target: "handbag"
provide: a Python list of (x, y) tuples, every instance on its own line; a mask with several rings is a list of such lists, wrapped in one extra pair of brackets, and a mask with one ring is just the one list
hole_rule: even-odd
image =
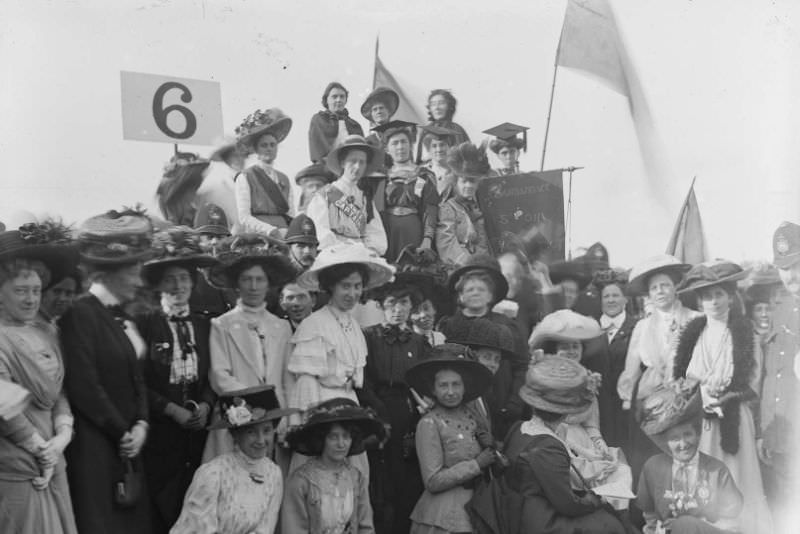
[(122, 478), (115, 483), (114, 488), (114, 501), (119, 507), (128, 508), (135, 506), (138, 502), (142, 494), (144, 482), (142, 472), (135, 469), (133, 463), (129, 458), (124, 461)]

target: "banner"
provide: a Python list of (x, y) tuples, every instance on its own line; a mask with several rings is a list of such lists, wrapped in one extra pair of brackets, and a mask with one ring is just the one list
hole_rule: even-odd
[(674, 229), (667, 246), (666, 253), (674, 256), (685, 263), (694, 264), (702, 263), (708, 259), (707, 247), (698, 203), (695, 194), (693, 181), (677, 219)]
[(476, 195), (478, 203), (483, 213), (490, 248), (495, 255), (500, 253), (505, 245), (516, 243), (524, 249), (544, 239), (550, 244), (551, 260), (564, 259), (565, 249), (564, 199), (562, 175), (562, 170), (548, 171), (487, 178), (479, 183)]

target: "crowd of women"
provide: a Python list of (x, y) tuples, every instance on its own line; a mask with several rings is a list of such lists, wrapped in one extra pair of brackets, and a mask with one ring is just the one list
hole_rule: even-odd
[(275, 108), (251, 114), (237, 130), (238, 140), (213, 154), (234, 168), (235, 210), (183, 201), (179, 191), (209, 161), (179, 153), (168, 165), (159, 192), (165, 222), (131, 207), (91, 217), (72, 230), (50, 220), (0, 230), (0, 531), (12, 533), (441, 533), (791, 533), (795, 396), (800, 368), (800, 226), (784, 222), (773, 235), (774, 264), (746, 268), (724, 259), (690, 266), (669, 255), (651, 256), (629, 270), (611, 268), (605, 248), (597, 243), (573, 260), (549, 261), (547, 241), (540, 238), (509, 240), (490, 254), (474, 189), (487, 176), (516, 173), (521, 128), (501, 128), (490, 147), (507, 163), (491, 171), (484, 146), (474, 146), (453, 119), (455, 100), (447, 90), (432, 91), (418, 149), (415, 125), (391, 120), (399, 101), (393, 90), (377, 88), (360, 109), (375, 126), (369, 140), (346, 111), (347, 90), (332, 82), (323, 95), (324, 110), (312, 118), (308, 135), (312, 165), (298, 173), (299, 203), (286, 176), (271, 166), (292, 122)]

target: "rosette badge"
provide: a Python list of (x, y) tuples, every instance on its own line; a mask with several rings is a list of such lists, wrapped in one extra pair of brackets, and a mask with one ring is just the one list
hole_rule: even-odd
[(275, 428), (282, 417), (299, 411), (294, 409), (281, 409), (273, 386), (259, 386), (255, 387), (221, 394), (218, 401), (221, 417), (208, 428), (211, 429), (235, 429), (270, 421)]

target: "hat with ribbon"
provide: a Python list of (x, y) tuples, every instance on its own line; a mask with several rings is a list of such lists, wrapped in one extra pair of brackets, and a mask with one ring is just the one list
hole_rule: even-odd
[(490, 276), (494, 283), (495, 287), (495, 292), (491, 304), (493, 305), (505, 298), (508, 292), (508, 283), (502, 272), (499, 262), (496, 258), (488, 254), (474, 254), (468, 258), (464, 265), (454, 271), (450, 277), (448, 285), (451, 293), (455, 294), (458, 281), (467, 274), (478, 273), (484, 273)]
[(682, 378), (659, 386), (648, 396), (638, 404), (636, 418), (645, 434), (649, 436), (658, 445), (663, 448), (664, 442), (663, 433), (669, 429), (683, 423), (695, 421), (702, 417), (703, 411), (699, 383), (691, 379)]
[(646, 295), (649, 290), (648, 285), (651, 278), (657, 274), (664, 274), (671, 277), (677, 287), (683, 276), (692, 266), (682, 262), (675, 257), (667, 254), (662, 254), (650, 257), (632, 268), (629, 274), (628, 293), (639, 295)]
[(303, 424), (287, 434), (287, 441), (291, 449), (302, 454), (310, 456), (320, 456), (323, 451), (324, 440), (315, 439), (320, 428), (336, 423), (342, 425), (357, 427), (361, 435), (358, 441), (354, 440), (347, 456), (363, 453), (365, 439), (371, 436), (376, 436), (381, 442), (386, 434), (384, 424), (371, 409), (359, 406), (355, 401), (347, 398), (333, 398), (310, 408), (303, 415)]
[(783, 221), (776, 230), (773, 236), (773, 250), (774, 258), (773, 262), (778, 269), (787, 269), (792, 266), (800, 260), (800, 226), (794, 223)]
[(312, 219), (305, 214), (300, 214), (293, 218), (288, 227), (282, 242), (288, 245), (293, 244), (308, 244), (316, 247), (319, 243), (316, 232), (316, 227)]
[(545, 341), (551, 340), (556, 341), (582, 341), (596, 338), (602, 334), (602, 330), (598, 322), (592, 318), (567, 309), (562, 309), (551, 313), (544, 317), (540, 323), (536, 325), (529, 339), (529, 346), (533, 349), (541, 348)]
[(361, 151), (365, 153), (367, 158), (367, 166), (363, 176), (367, 176), (381, 168), (384, 162), (384, 151), (379, 147), (370, 143), (363, 137), (359, 135), (348, 135), (342, 142), (332, 149), (325, 159), (327, 167), (337, 177), (341, 176), (343, 172), (342, 161), (348, 152), (355, 150)]
[(246, 117), (242, 122), (235, 130), (236, 137), (241, 144), (252, 147), (259, 137), (266, 134), (270, 134), (274, 136), (277, 142), (280, 143), (287, 137), (292, 127), (292, 119), (287, 116), (278, 108), (271, 108), (263, 111), (258, 109)]
[(155, 257), (144, 263), (142, 270), (142, 277), (152, 288), (159, 284), (166, 269), (170, 267), (181, 267), (191, 271), (201, 268), (209, 267), (218, 263), (216, 259), (210, 255), (204, 253), (199, 243), (199, 235), (191, 228), (178, 226), (162, 231), (154, 233), (152, 241), (152, 247)]
[(435, 346), (430, 350), (427, 358), (418, 362), (406, 371), (405, 376), (407, 384), (420, 394), (433, 397), (433, 385), (437, 373), (444, 370), (451, 370), (459, 374), (464, 384), (463, 404), (482, 395), (487, 391), (491, 384), (493, 375), (484, 365), (475, 360), (469, 348), (461, 344), (447, 343)]
[(388, 263), (374, 251), (368, 248), (361, 243), (355, 242), (351, 243), (338, 243), (321, 250), (311, 267), (297, 278), (298, 284), (305, 289), (312, 291), (319, 291), (319, 274), (326, 269), (338, 265), (355, 263), (360, 264), (367, 268), (369, 272), (369, 279), (363, 289), (372, 289), (385, 284), (394, 278), (395, 268)]
[(566, 414), (580, 413), (590, 406), (596, 395), (596, 378), (586, 368), (576, 361), (561, 356), (548, 356), (530, 364), (528, 368), (525, 379), (525, 384), (520, 388), (519, 395), (523, 401), (534, 408), (553, 413)]
[(236, 287), (241, 267), (244, 263), (252, 263), (262, 266), (271, 286), (280, 286), (292, 279), (295, 275), (295, 271), (289, 259), (284, 256), (278, 248), (281, 244), (261, 234), (243, 234), (229, 237), (221, 241), (217, 249), (217, 263), (211, 267), (208, 273), (208, 280), (214, 287), (231, 289)]
[(61, 280), (68, 273), (75, 269), (78, 259), (78, 251), (71, 237), (70, 229), (58, 221), (50, 220), (40, 223), (25, 223), (16, 230), (0, 231), (0, 263), (16, 259), (39, 260), (46, 266), (49, 272), (49, 280), (42, 280), (43, 286), (47, 286), (49, 282)]
[(153, 230), (152, 224), (145, 211), (138, 206), (133, 208), (125, 208), (120, 212), (113, 210), (90, 218), (83, 222), (78, 231), (78, 242), (80, 250), (80, 257), (83, 262), (95, 265), (122, 265), (140, 262), (152, 257), (151, 243)]
[(281, 409), (274, 386), (270, 385), (264, 385), (220, 394), (218, 401), (221, 418), (209, 426), (208, 430), (223, 429), (237, 429), (247, 427), (267, 421), (272, 421), (275, 427), (281, 418), (298, 412), (298, 409)]
[(727, 283), (733, 283), (745, 279), (749, 273), (738, 265), (727, 260), (719, 259), (709, 261), (699, 264), (691, 268), (682, 281), (678, 288), (678, 293), (684, 293)]
[(372, 107), (377, 103), (382, 103), (386, 106), (389, 118), (396, 113), (399, 106), (399, 96), (397, 92), (387, 87), (380, 86), (374, 89), (366, 98), (360, 109), (363, 117), (368, 121), (372, 121)]

